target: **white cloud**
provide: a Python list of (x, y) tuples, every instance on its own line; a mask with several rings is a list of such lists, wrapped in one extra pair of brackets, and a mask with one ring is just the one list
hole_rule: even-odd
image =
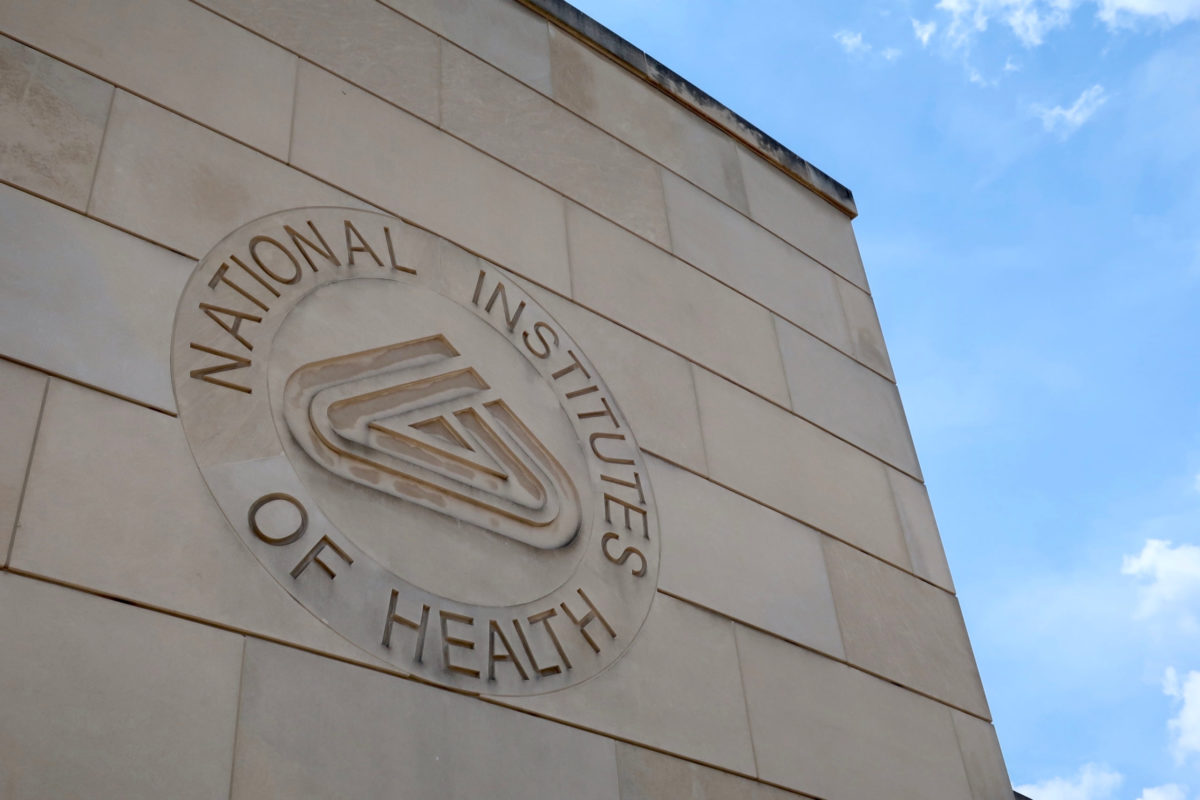
[(937, 30), (937, 22), (931, 20), (924, 23), (919, 22), (915, 19), (911, 19), (914, 35), (923, 47), (927, 46), (931, 38)]
[(1098, 17), (1110, 26), (1127, 25), (1140, 18), (1150, 18), (1176, 25), (1191, 19), (1200, 19), (1200, 0), (1098, 0)]
[(1014, 62), (1011, 56), (1006, 58), (1003, 70), (1005, 73), (1022, 71), (1019, 63)]
[[(1197, 474), (1194, 478), (1194, 488), (1196, 492), (1200, 493), (1200, 474)], [(1200, 245), (1197, 245), (1197, 255), (1200, 256)]]
[(834, 34), (834, 38), (848, 54), (855, 55), (865, 53), (871, 51), (871, 45), (863, 41), (862, 33), (843, 30)]
[(1027, 784), (1015, 787), (1017, 791), (1036, 800), (1113, 800), (1115, 792), (1122, 782), (1123, 778), (1121, 774), (1096, 764), (1085, 764), (1074, 778), (1055, 778), (1036, 784)]
[(881, 54), (884, 59), (888, 61), (892, 61), (898, 58), (902, 55), (902, 51), (898, 48), (890, 47), (882, 51)]
[[(1181, 764), (1191, 755), (1200, 755), (1200, 672), (1190, 670), (1181, 682), (1174, 668), (1168, 668), (1163, 679), (1163, 692), (1178, 702), (1178, 713), (1168, 721), (1168, 727), (1171, 737), (1171, 750), (1177, 762)], [(1173, 795), (1164, 795), (1165, 800), (1175, 800)]]
[(1190, 619), (1189, 602), (1200, 596), (1200, 547), (1188, 544), (1173, 546), (1171, 542), (1163, 539), (1148, 539), (1139, 555), (1124, 557), (1121, 570), (1123, 574), (1145, 579), (1150, 581), (1141, 587), (1137, 616), (1145, 618), (1167, 612), (1178, 612)]
[(1137, 800), (1186, 800), (1187, 788), (1178, 784), (1167, 784), (1159, 787), (1149, 787), (1144, 789)]
[(1108, 99), (1102, 86), (1098, 84), (1083, 91), (1074, 104), (1067, 108), (1057, 106), (1050, 108), (1038, 105), (1033, 106), (1031, 110), (1040, 117), (1046, 131), (1058, 134), (1065, 139), (1081, 127)]

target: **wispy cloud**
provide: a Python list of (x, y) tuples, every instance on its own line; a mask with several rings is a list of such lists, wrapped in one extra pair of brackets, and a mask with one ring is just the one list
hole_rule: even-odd
[(887, 61), (894, 61), (902, 55), (902, 51), (899, 49), (894, 47), (890, 47), (883, 50), (880, 55)]
[(863, 41), (863, 35), (859, 32), (852, 32), (845, 30), (840, 30), (834, 34), (834, 38), (846, 53), (853, 55), (859, 55), (867, 53), (871, 50), (871, 45)]
[(1137, 800), (1186, 800), (1187, 788), (1179, 784), (1168, 784), (1156, 787), (1149, 787), (1144, 789)]
[(1098, 17), (1111, 27), (1121, 26), (1131, 24), (1142, 18), (1156, 19), (1174, 25), (1193, 19), (1200, 19), (1200, 0), (1098, 0)]
[(914, 35), (917, 40), (921, 43), (922, 47), (926, 47), (937, 29), (937, 22), (932, 20), (922, 23), (915, 19), (911, 19)]
[(1036, 105), (1030, 107), (1034, 114), (1041, 118), (1044, 127), (1047, 132), (1056, 133), (1065, 140), (1093, 116), (1096, 112), (1108, 99), (1102, 86), (1098, 84), (1083, 91), (1070, 107), (1055, 106), (1051, 107)]
[(1200, 755), (1200, 672), (1190, 671), (1181, 680), (1174, 668), (1167, 668), (1163, 681), (1163, 692), (1175, 700), (1178, 706), (1177, 714), (1168, 721), (1168, 729), (1171, 735), (1171, 748), (1176, 761), (1181, 764), (1191, 756)]
[(1028, 784), (1015, 787), (1016, 791), (1038, 800), (1113, 800), (1114, 794), (1123, 781), (1123, 776), (1119, 773), (1101, 765), (1093, 764), (1085, 764), (1076, 776), (1069, 778), (1054, 778), (1035, 784)]
[(1200, 547), (1189, 544), (1174, 545), (1165, 539), (1148, 539), (1139, 555), (1124, 557), (1121, 569), (1122, 574), (1149, 580), (1141, 586), (1137, 616), (1143, 619), (1167, 613), (1181, 615), (1187, 627), (1192, 627), (1190, 608), (1200, 596)]
[(1003, 69), (1005, 73), (1022, 71), (1021, 65), (1017, 63), (1009, 55), (1006, 59)]

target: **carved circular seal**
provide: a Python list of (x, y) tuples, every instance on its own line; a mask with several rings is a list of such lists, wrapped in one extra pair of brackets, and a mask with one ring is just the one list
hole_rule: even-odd
[(232, 527), (268, 571), (300, 603), (353, 644), (411, 675), (474, 692), (521, 696), (560, 689), (594, 676), (624, 653), (643, 624), (656, 591), (660, 533), (650, 484), (631, 429), (597, 371), (570, 336), (510, 275), (440, 238), (386, 215), (336, 207), (283, 211), (252, 222), (226, 237), (196, 267), (177, 307), (171, 366), (180, 418), (200, 471)]

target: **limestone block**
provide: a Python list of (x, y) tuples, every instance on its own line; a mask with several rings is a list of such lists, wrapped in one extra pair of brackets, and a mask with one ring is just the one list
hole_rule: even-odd
[(0, 452), (0, 560), (7, 564), (9, 547), (22, 497), (30, 457), (34, 443), (47, 380), (44, 375), (9, 362), (0, 361), (0, 434), (6, 444)]
[(351, 0), (334, 4), (318, 0), (302, 0), (283, 3), (273, 0), (198, 0), (201, 4), (426, 120), (436, 123), (438, 118), (439, 40), (435, 34), (373, 0)]
[(702, 273), (579, 206), (568, 204), (568, 229), (574, 297), (582, 303), (614, 319), (781, 404), (787, 405), (788, 393), (769, 312)]
[(146, 604), (364, 662), (379, 663), (338, 636), (292, 599), (240, 542), (209, 493), (194, 462), (177, 419), (59, 381), (51, 382), (12, 557), (13, 567)]
[(641, 447), (702, 473), (707, 471), (691, 366), (685, 359), (574, 303), (526, 282), (523, 287), (564, 326), (600, 371), (633, 428), (636, 439)]
[(836, 286), (838, 278), (830, 271), (777, 237), (690, 184), (669, 173), (663, 175), (674, 251), (684, 260), (775, 311), (780, 315), (843, 351), (850, 352), (850, 341)]
[(682, 105), (589, 48), (573, 36), (553, 26), (550, 31), (550, 49), (554, 97), (557, 101), (697, 185), (732, 207), (747, 212), (748, 206), (738, 158), (732, 138)]
[(751, 218), (862, 289), (867, 289), (867, 280), (850, 221), (846, 214), (788, 175), (742, 147), (738, 147), (738, 156), (745, 181)]
[(973, 800), (1008, 800), (1014, 793), (1007, 772), (995, 729), (990, 723), (953, 709), (951, 713), (961, 750)]
[(0, 178), (61, 203), (82, 210), (86, 206), (113, 91), (112, 86), (10, 39), (0, 36)]
[(609, 669), (572, 690), (504, 701), (548, 717), (564, 720), (626, 740), (650, 745), (700, 761), (752, 775), (754, 766), (731, 622), (662, 594), (655, 599), (650, 615), (630, 650)]
[(648, 461), (660, 516), (663, 548), (659, 585), (662, 589), (723, 614), (794, 641), (840, 657), (844, 656), (832, 595), (820, 543), (821, 534), (797, 522), (665, 462), (653, 458)]
[(0, 290), (0, 354), (168, 410), (174, 406), (168, 366), (174, 310), (191, 266), (188, 259), (8, 186), (0, 186)]
[(5, 652), (0, 661), (0, 784), (9, 800), (79, 797), (120, 800), (176, 798), (216, 799), (228, 797), (242, 651), (241, 636), (8, 573), (0, 573), (0, 636)]
[(972, 713), (987, 717), (988, 708), (958, 603), (953, 595), (842, 544), (828, 539), (823, 542), (847, 659), (852, 663)]
[(910, 563), (882, 463), (803, 420), (710, 373), (696, 369), (695, 376), (710, 476), (788, 515), (852, 543), (906, 569)]
[(149, 98), (261, 150), (280, 157), (287, 155), (296, 62), (295, 56), (187, 0), (163, 0), (152, 3), (135, 0), (108, 0), (102, 3), (80, 3), (73, 0), (0, 0), (1, 31), (129, 91)]
[(380, 0), (387, 5), (417, 21), (524, 83), (546, 94), (551, 92), (550, 63), (547, 24), (545, 20), (513, 0), (480, 3), (476, 0)]
[(620, 786), (620, 800), (789, 800), (799, 796), (790, 792), (656, 752), (617, 742), (617, 764)]
[(526, 277), (565, 293), (570, 290), (561, 196), (494, 159), (320, 69), (304, 64), (300, 67), (292, 162), (305, 170), (452, 240)]
[(927, 490), (923, 484), (897, 471), (889, 469), (888, 473), (914, 573), (951, 592), (955, 591), (954, 586)]
[(837, 283), (853, 349), (848, 350), (857, 360), (888, 378), (894, 381), (894, 376), (873, 300), (870, 295), (846, 281), (838, 281)]
[(231, 797), (401, 797), (467, 800), (482, 797), (517, 800), (542, 797), (616, 800), (618, 793), (613, 741), (436, 688), (251, 639), (247, 646)]
[(665, 247), (670, 244), (659, 173), (661, 168), (637, 151), (463, 50), (447, 44), (442, 51), (442, 127), (524, 173), (552, 187), (637, 234)]
[(947, 707), (847, 666), (740, 626), (736, 630), (745, 684), (759, 777), (815, 796), (833, 800), (886, 797), (895, 800), (921, 800), (970, 797), (969, 787)]
[(777, 316), (775, 322), (793, 410), (802, 416), (906, 472), (919, 477), (921, 473), (896, 385), (878, 374)]
[(286, 208), (313, 205), (367, 207), (347, 194), (231, 140), (133, 96), (119, 91), (114, 101), (109, 129), (100, 161), (90, 211), (95, 216), (196, 257), (202, 257), (227, 234), (249, 220)]

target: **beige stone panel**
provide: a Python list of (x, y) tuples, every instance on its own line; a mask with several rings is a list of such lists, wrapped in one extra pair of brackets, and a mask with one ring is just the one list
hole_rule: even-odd
[(616, 746), (621, 800), (794, 800), (798, 795), (748, 779), (645, 749), (618, 742)]
[(118, 91), (99, 165), (90, 210), (92, 215), (196, 257), (202, 257), (226, 235), (252, 219), (286, 208), (321, 205), (369, 207), (350, 196), (236, 142), (134, 96)]
[(173, 313), (191, 266), (187, 259), (80, 215), (6, 186), (0, 186), (0, 315), (0, 354), (162, 408), (174, 408), (168, 365)]
[(735, 145), (729, 136), (661, 92), (651, 87), (625, 69), (593, 51), (569, 33), (552, 26), (550, 33), (550, 46), (554, 99), (737, 209), (746, 212), (749, 208)]
[(557, 798), (616, 800), (618, 793), (613, 741), (436, 688), (251, 639), (247, 645), (231, 798), (278, 797), (435, 798), (439, 800)]
[(571, 260), (573, 295), (578, 301), (610, 317), (783, 405), (788, 403), (787, 387), (770, 312), (666, 253), (583, 208), (569, 203), (567, 217)]
[(320, 69), (302, 63), (300, 70), (292, 160), (296, 166), (342, 187), (529, 278), (563, 292), (570, 291), (562, 197), (494, 159)]
[(954, 586), (926, 487), (921, 482), (890, 468), (888, 473), (914, 573), (949, 591), (954, 592)]
[(8, 362), (0, 361), (0, 435), (5, 445), (0, 451), (0, 562), (6, 563), (11, 539), (22, 497), (29, 460), (36, 434), (47, 378), (42, 374)]
[(867, 289), (867, 281), (850, 220), (845, 214), (798, 181), (744, 148), (738, 147), (738, 156), (745, 182), (751, 217), (801, 250), (861, 288)]
[(826, 538), (823, 545), (847, 659), (854, 664), (977, 715), (987, 716), (989, 711), (957, 599), (953, 595), (838, 542)]
[(759, 774), (759, 778), (831, 800), (884, 797), (893, 800), (921, 800), (969, 797), (969, 789), (947, 707), (837, 662), (740, 626), (736, 630)]
[(288, 595), (240, 542), (209, 493), (191, 455), (178, 420), (60, 381), (51, 381), (12, 556), (14, 568), (206, 620), (366, 662), (376, 662), (327, 628)]
[(920, 469), (896, 385), (890, 381), (781, 318), (776, 317), (775, 322), (793, 410), (807, 419), (912, 475), (921, 476)]
[(852, 343), (852, 349), (847, 351), (852, 353), (857, 360), (888, 378), (894, 380), (894, 376), (873, 300), (869, 294), (846, 281), (837, 280), (838, 288)]
[(628, 652), (605, 672), (572, 689), (539, 696), (508, 700), (511, 704), (620, 738), (666, 750), (692, 759), (752, 775), (754, 766), (731, 622), (667, 596), (657, 595), (647, 621)]
[(958, 739), (971, 791), (972, 800), (1008, 800), (1014, 795), (996, 733), (992, 724), (953, 709), (951, 714)]
[(425, 119), (436, 123), (438, 118), (439, 40), (435, 34), (373, 0), (344, 0), (335, 4), (320, 0), (197, 0), (203, 5)]
[(843, 649), (820, 541), (821, 534), (795, 521), (663, 461), (652, 458), (647, 462), (660, 516), (663, 546), (659, 585), (664, 590), (741, 621), (799, 643), (842, 657)]
[(850, 342), (837, 291), (835, 274), (747, 218), (673, 174), (664, 173), (663, 177), (674, 250), (680, 257), (840, 349), (850, 352)]
[(111, 0), (81, 3), (74, 0), (0, 0), (0, 22), (3, 32), (126, 89), (149, 98), (264, 151), (285, 158), (287, 154), (296, 62), (295, 56), (186, 0)]
[(710, 477), (787, 514), (907, 568), (909, 562), (883, 463), (803, 420), (706, 371), (697, 369), (695, 375)]
[(442, 49), (442, 127), (510, 165), (604, 215), (637, 234), (667, 248), (670, 242), (658, 165), (620, 141), (457, 47), (447, 46)]
[(524, 83), (546, 94), (551, 93), (550, 62), (547, 21), (512, 0), (485, 2), (477, 0), (380, 0), (385, 4), (428, 27)]
[(110, 85), (5, 37), (0, 36), (0, 179), (22, 186), (36, 193), (81, 210), (86, 206), (113, 90)]
[(233, 751), (242, 645), (240, 636), (11, 574), (0, 574), (0, 638), (4, 649), (0, 664), (0, 785), (6, 800), (77, 798), (126, 800), (170, 798), (227, 798)]
[(639, 446), (702, 473), (707, 471), (691, 366), (685, 359), (570, 301), (523, 281), (522, 286), (562, 324), (596, 367), (614, 395), (621, 410), (628, 418)]

